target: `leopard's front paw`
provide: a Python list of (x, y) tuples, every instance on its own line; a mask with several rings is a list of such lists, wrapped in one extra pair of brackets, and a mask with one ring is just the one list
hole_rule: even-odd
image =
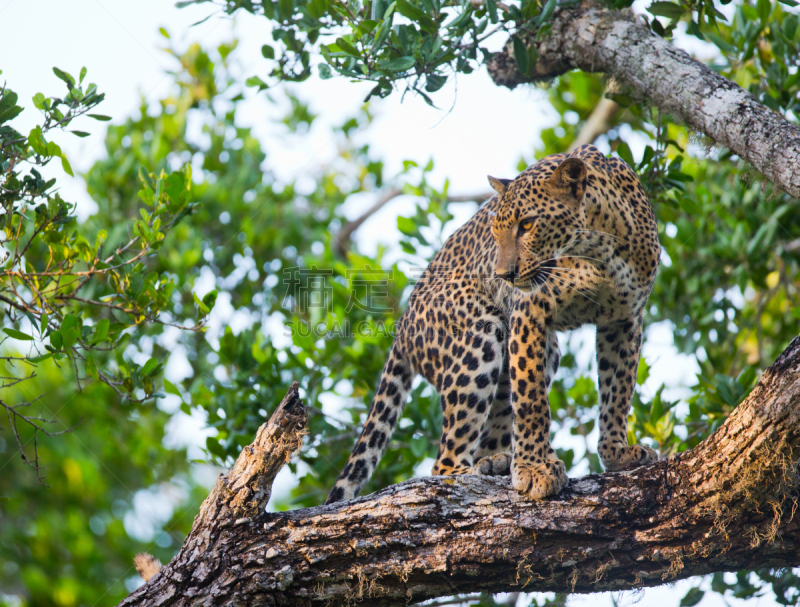
[(495, 476), (504, 475), (508, 475), (510, 471), (512, 459), (512, 454), (508, 452), (502, 452), (481, 458), (473, 467), (473, 473), (480, 475), (490, 475)]
[(608, 471), (621, 471), (630, 469), (649, 464), (658, 460), (659, 456), (657, 451), (645, 445), (626, 445), (619, 442), (611, 442), (600, 445), (598, 451), (604, 466)]
[(540, 500), (557, 494), (567, 485), (568, 481), (564, 463), (559, 460), (552, 460), (542, 463), (513, 463), (511, 467), (512, 484), (518, 492), (534, 500)]

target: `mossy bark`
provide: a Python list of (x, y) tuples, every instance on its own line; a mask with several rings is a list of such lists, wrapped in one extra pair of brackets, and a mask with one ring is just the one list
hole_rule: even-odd
[(222, 477), (204, 504), (180, 553), (158, 574), (120, 605), (338, 605), (402, 605), (439, 596), (479, 591), (525, 591), (588, 592), (631, 589), (713, 572), (800, 566), (800, 522), (793, 517), (798, 503), (796, 465), (800, 455), (800, 336), (760, 379), (756, 388), (717, 431), (695, 449), (629, 472), (601, 474), (575, 479), (555, 498), (535, 503), (514, 492), (507, 478), (466, 476), (414, 479), (348, 502), (281, 513), (263, 512), (273, 477), (299, 443), (305, 427), (304, 410), (294, 388), (226, 477)]

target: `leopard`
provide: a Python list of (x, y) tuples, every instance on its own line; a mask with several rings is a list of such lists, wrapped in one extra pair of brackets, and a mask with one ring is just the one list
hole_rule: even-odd
[(646, 303), (653, 286), (661, 254), (656, 219), (648, 195), (634, 170), (619, 157), (608, 157), (590, 144), (569, 152), (546, 156), (512, 179), (488, 178), (495, 194), (446, 240), (419, 278), (397, 323), (394, 337), (362, 430), (349, 458), (325, 501), (326, 505), (355, 498), (368, 481), (387, 446), (417, 376), (422, 376), (438, 393), (442, 410), (442, 431), (432, 475), (510, 475), (513, 489), (534, 501), (557, 495), (569, 484), (566, 469), (551, 443), (551, 418), (548, 394), (561, 360), (557, 333), (588, 325), (595, 325), (599, 402), (597, 453), (607, 472), (623, 471), (652, 463), (660, 457), (655, 449), (641, 444), (629, 444), (627, 424), (636, 383)]

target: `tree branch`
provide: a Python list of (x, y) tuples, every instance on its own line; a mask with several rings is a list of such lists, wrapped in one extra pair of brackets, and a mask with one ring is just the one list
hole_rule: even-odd
[(613, 100), (604, 97), (600, 99), (578, 134), (568, 148), (568, 153), (583, 145), (594, 143), (598, 137), (608, 132), (610, 128), (614, 115), (620, 106)]
[(495, 84), (513, 88), (519, 84), (549, 79), (576, 68), (588, 72), (602, 72), (612, 76), (629, 89), (634, 98), (661, 109), (689, 127), (708, 136), (718, 145), (728, 148), (752, 165), (777, 186), (796, 198), (800, 196), (800, 128), (788, 122), (784, 117), (762, 105), (749, 93), (652, 32), (629, 12), (615, 11), (587, 5), (562, 9), (553, 14), (551, 31), (539, 42), (532, 34), (525, 43), (536, 45), (539, 57), (528, 78), (517, 71), (510, 40), (502, 52), (495, 54), (487, 67)]
[[(342, 257), (346, 257), (350, 249), (352, 234), (368, 219), (384, 207), (384, 206), (403, 193), (401, 189), (395, 188), (387, 191), (379, 197), (375, 203), (360, 216), (352, 221), (345, 223), (339, 231), (336, 236), (335, 246), (337, 251)], [(447, 196), (448, 202), (472, 202), (470, 201), (482, 202), (493, 196), (495, 192), (484, 192), (479, 194)]]
[(659, 585), (663, 582), (711, 572), (800, 566), (800, 524), (794, 517), (798, 502), (796, 466), (800, 453), (800, 336), (764, 374), (755, 389), (716, 432), (695, 449), (625, 473), (597, 474), (574, 480), (555, 498), (535, 503), (514, 492), (507, 478), (468, 475), (414, 479), (352, 501), (280, 513), (264, 513), (270, 485), (281, 465), (298, 446), (306, 418), (294, 385), (268, 424), (260, 428), (255, 443), (243, 451), (231, 473), (221, 478), (203, 505), (184, 546), (170, 564), (120, 605), (330, 605), (358, 601), (360, 605), (395, 605), (458, 593), (516, 591), (593, 592)]
[(381, 195), (375, 203), (360, 216), (354, 220), (344, 224), (337, 234), (335, 245), (337, 251), (342, 257), (346, 257), (351, 245), (351, 236), (367, 219), (377, 212), (392, 200), (402, 194), (402, 189), (394, 188)]

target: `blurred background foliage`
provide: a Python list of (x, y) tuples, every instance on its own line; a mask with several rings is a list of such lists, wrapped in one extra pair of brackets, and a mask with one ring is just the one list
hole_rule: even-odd
[[(91, 89), (64, 72), (67, 96), (33, 99), (43, 117), (43, 131), (22, 136), (12, 128), (18, 102), (10, 82), (0, 98), (5, 254), (0, 292), (3, 299), (2, 402), (10, 422), (0, 425), (0, 605), (77, 606), (115, 603), (137, 585), (131, 557), (145, 549), (167, 562), (180, 546), (213, 477), (248, 444), (293, 380), (299, 381), (310, 412), (308, 441), (290, 465), (292, 489), (270, 507), (286, 509), (320, 504), (349, 455), (413, 279), (455, 226), (448, 183), (431, 183), (427, 158), (410, 159), (399, 174), (389, 174), (367, 144), (375, 107), (362, 106), (331, 133), (338, 147), (335, 160), (314, 166), (312, 179), (281, 181), (274, 176), (281, 158), (271, 158), (237, 114), (247, 86), (269, 90), (280, 80), (353, 73), (376, 80), (376, 96), (386, 96), (402, 81), (421, 94), (433, 95), (446, 76), (478, 68), (482, 55), (477, 41), (488, 26), (505, 36), (520, 28), (544, 27), (556, 3), (522, 2), (498, 13), (498, 3), (376, 2), (225, 2), (223, 10), (264, 13), (274, 39), (262, 52), (276, 64), (269, 77), (236, 78), (236, 43), (169, 49), (182, 62), (169, 95), (106, 132), (106, 157), (84, 175), (98, 211), (83, 218), (47, 184), (36, 180), (36, 166), (63, 155), (50, 142), (68, 115), (53, 100), (71, 103), (76, 118)], [(631, 418), (631, 436), (670, 454), (689, 449), (713, 431), (751, 390), (761, 373), (800, 331), (800, 207), (725, 149), (717, 149), (653, 109), (619, 95), (596, 144), (637, 168), (653, 200), (664, 252), (649, 307), (647, 325), (665, 328), (698, 377), (680, 390), (647, 382), (659, 360), (642, 360)], [(718, 49), (712, 66), (796, 123), (799, 21), (793, 2), (737, 1), (723, 6), (707, 1), (651, 4), (649, 18), (654, 31), (668, 37), (681, 27)], [(581, 331), (562, 339), (563, 363), (550, 396), (555, 444), (572, 475), (602, 471), (596, 454), (597, 397), (592, 334)], [(420, 382), (367, 492), (428, 471), (438, 443), (441, 413), (435, 392)], [(573, 71), (547, 86), (547, 95), (559, 118), (518, 166), (569, 148), (605, 94), (606, 82), (598, 76)], [(370, 202), (393, 192), (415, 198), (415, 214), (397, 219), (399, 245), (370, 255), (359, 250), (357, 231), (345, 256), (335, 238), (347, 223), (341, 207), (354, 197)], [(756, 571), (699, 578), (680, 605), (696, 605), (708, 592), (742, 600), (767, 594), (783, 605), (797, 604), (800, 582), (793, 571)], [(265, 94), (289, 108), (281, 122), (286, 140), (302, 138), (316, 118), (304, 100), (276, 89)], [(474, 604), (563, 604), (569, 597), (464, 597)], [(54, 250), (64, 282), (36, 294), (43, 269), (53, 268)]]

